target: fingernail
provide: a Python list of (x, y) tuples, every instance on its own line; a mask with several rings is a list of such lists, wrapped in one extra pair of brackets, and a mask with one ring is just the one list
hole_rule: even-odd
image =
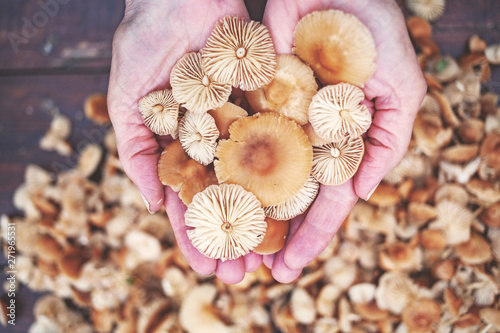
[(380, 183), (379, 183), (369, 192), (365, 201), (368, 201), (373, 194), (376, 190)]
[(150, 209), (150, 204), (142, 193), (140, 193), (144, 203), (147, 209), (150, 214), (154, 214), (156, 212), (152, 212)]

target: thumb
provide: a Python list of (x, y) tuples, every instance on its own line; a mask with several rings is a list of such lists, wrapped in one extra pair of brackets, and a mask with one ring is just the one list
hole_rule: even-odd
[(118, 152), (123, 168), (125, 172), (138, 188), (143, 198), (145, 204), (149, 212), (153, 213), (159, 210), (164, 203), (164, 187), (159, 179), (157, 166), (160, 155), (160, 147), (152, 132), (142, 125), (136, 125), (136, 128), (129, 129), (126, 136), (122, 133), (117, 133)]

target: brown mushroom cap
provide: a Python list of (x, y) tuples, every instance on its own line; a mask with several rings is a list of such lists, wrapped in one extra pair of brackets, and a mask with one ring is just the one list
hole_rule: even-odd
[(177, 125), (179, 109), (179, 105), (174, 98), (171, 90), (161, 90), (159, 91), (153, 91), (139, 100), (138, 107), (140, 111), (145, 125), (154, 133), (160, 135), (165, 135), (172, 134)]
[(158, 172), (159, 178), (163, 185), (170, 186), (174, 191), (179, 192), (180, 199), (187, 205), (192, 201), (193, 196), (197, 193), (202, 191), (207, 187), (218, 183), (215, 173), (212, 166), (205, 166), (190, 158), (184, 151), (179, 140), (176, 140), (165, 148), (160, 157), (158, 164)]
[(455, 252), (462, 262), (466, 264), (475, 265), (481, 264), (486, 262), (491, 259), (491, 249), (489, 243), (480, 235), (476, 233), (472, 233), (468, 241), (458, 244), (455, 248)]
[(422, 300), (415, 301), (405, 308), (402, 314), (402, 320), (408, 328), (409, 332), (428, 332), (432, 331), (434, 327), (438, 324), (441, 318), (441, 308), (439, 304), (434, 301), (430, 299), (420, 299)]
[(179, 139), (184, 150), (191, 158), (204, 165), (208, 165), (213, 161), (215, 154), (215, 150), (219, 133), (214, 119), (208, 113), (199, 113), (187, 112), (180, 122), (179, 125)]
[(264, 206), (275, 205), (287, 200), (299, 191), (306, 182), (310, 173), (312, 162), (312, 147), (300, 126), (280, 114), (270, 112), (257, 114), (251, 117), (242, 118), (234, 122), (230, 127), (230, 139), (220, 141), (216, 150), (215, 171), (220, 183), (226, 182), (240, 185), (257, 196)]
[(415, 14), (429, 21), (433, 21), (442, 16), (443, 12), (444, 13), (446, 1), (444, 0), (406, 0), (406, 4), (409, 9)]
[(248, 91), (245, 95), (252, 108), (256, 112), (268, 112), (272, 111), (280, 113), (295, 121), (300, 125), (306, 124), (308, 120), (308, 108), (313, 96), (317, 90), (317, 84), (312, 70), (298, 58), (292, 55), (279, 55), (277, 58), (277, 66), (275, 75), (272, 81), (268, 84), (254, 91)]
[(452, 128), (444, 128), (440, 117), (436, 115), (426, 114), (416, 118), (413, 130), (413, 135), (419, 149), (427, 156), (432, 156), (439, 148), (448, 144), (451, 140), (453, 136), (453, 132)]
[(264, 207), (264, 210), (267, 216), (277, 220), (289, 220), (305, 212), (310, 205), (314, 200), (319, 190), (319, 183), (313, 176), (309, 176), (308, 180), (300, 190), (293, 196), (289, 199), (281, 203), (272, 206)]
[(311, 66), (319, 80), (324, 84), (336, 84), (340, 82), (346, 82), (362, 87), (370, 78), (375, 70), (376, 46), (369, 30), (353, 15), (337, 10), (314, 11), (303, 17), (296, 26), (294, 33), (294, 44), (293, 53)]
[(364, 99), (364, 93), (360, 88), (346, 83), (340, 83), (340, 84), (324, 87), (314, 96), (309, 107), (309, 120), (315, 132), (322, 138), (335, 142), (341, 141), (345, 136), (349, 135), (353, 139), (360, 136), (367, 131), (372, 121), (371, 116), (366, 105), (360, 104)]
[(198, 113), (202, 113), (215, 108), (221, 107), (228, 99), (232, 89), (231, 85), (226, 83), (220, 83), (210, 78), (205, 72), (202, 65), (201, 53), (197, 52), (186, 53), (182, 58), (180, 58), (173, 68), (171, 73), (170, 80), (173, 95), (176, 101), (180, 103), (190, 111)]
[(351, 178), (356, 172), (364, 154), (364, 143), (362, 138), (359, 137), (354, 139), (346, 138), (339, 142), (313, 148), (313, 164), (311, 173), (321, 184), (328, 185), (341, 185)]
[(484, 163), (490, 168), (491, 168), (493, 173), (492, 178), (500, 176), (500, 133), (490, 133), (485, 139), (481, 145), (480, 151), (480, 155), (482, 158)]
[(302, 126), (302, 128), (308, 137), (309, 140), (313, 146), (322, 146), (327, 144), (331, 142), (330, 141), (324, 139), (317, 135), (312, 126), (309, 122)]
[(285, 245), (289, 230), (290, 225), (289, 221), (284, 221), (276, 220), (267, 216), (265, 220), (267, 225), (266, 233), (262, 242), (253, 249), (253, 253), (254, 252), (258, 254), (265, 255), (275, 253), (282, 249)]
[(220, 133), (219, 138), (222, 139), (228, 139), (230, 135), (229, 132), (229, 128), (232, 123), (240, 118), (249, 116), (246, 110), (232, 103), (228, 102), (221, 107), (213, 110), (209, 110), (208, 112), (214, 119), (217, 127)]
[(270, 33), (266, 27), (255, 21), (245, 22), (244, 18), (240, 18), (233, 16), (226, 16), (217, 22), (205, 46), (202, 50), (202, 60), (206, 73), (218, 82), (229, 83), (245, 91), (254, 90), (266, 84), (270, 83), (275, 73), (276, 65), (276, 56)]
[(210, 258), (224, 260), (233, 260), (246, 254), (257, 246), (263, 240), (266, 230), (265, 214), (256, 196), (249, 192), (244, 190), (241, 186), (232, 184), (211, 185), (210, 187), (194, 196), (193, 201), (188, 207), (185, 217), (185, 225), (195, 228), (186, 232), (192, 243), (201, 253)]
[(102, 125), (107, 125), (110, 121), (107, 104), (107, 98), (105, 94), (100, 93), (96, 93), (87, 97), (84, 103), (84, 112), (87, 118), (88, 118), (97, 124)]
[(479, 311), (479, 314), (482, 320), (496, 329), (500, 329), (500, 310), (491, 308), (484, 308)]

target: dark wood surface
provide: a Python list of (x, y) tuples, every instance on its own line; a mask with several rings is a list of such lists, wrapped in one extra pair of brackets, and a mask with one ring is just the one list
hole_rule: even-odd
[[(23, 181), (26, 164), (33, 163), (55, 172), (54, 162), (71, 167), (77, 161), (77, 152), (68, 158), (49, 152), (42, 151), (37, 143), (48, 128), (54, 109), (47, 106), (56, 106), (60, 113), (71, 117), (73, 130), (69, 141), (75, 149), (86, 142), (102, 140), (103, 129), (85, 119), (82, 109), (85, 96), (95, 92), (106, 92), (111, 56), (111, 43), (114, 32), (123, 15), (123, 0), (56, 0), (61, 4), (54, 15), (44, 23), (41, 7), (38, 0), (0, 0), (0, 213), (17, 214), (11, 202), (13, 191)], [(448, 0), (446, 14), (433, 25), (435, 37), (443, 52), (457, 57), (465, 53), (468, 38), (475, 33), (489, 42), (500, 42), (500, 0)], [(0, 327), (0, 332), (27, 332), (31, 319), (32, 304), (37, 296), (21, 286), (18, 296), (20, 307), (17, 312), (17, 326)], [(265, 0), (248, 0), (247, 3), (252, 19), (261, 19), (265, 4)], [(493, 78), (486, 88), (500, 94), (500, 69), (497, 65), (493, 70)], [(23, 27), (26, 21), (34, 23), (38, 19), (37, 31), (27, 37), (23, 37)], [(19, 44), (17, 53), (10, 40), (16, 35), (28, 39), (25, 44)], [(5, 276), (0, 273), (0, 284), (4, 282)]]

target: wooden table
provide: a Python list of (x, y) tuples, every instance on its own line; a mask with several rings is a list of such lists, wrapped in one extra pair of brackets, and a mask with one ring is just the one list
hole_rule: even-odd
[[(72, 167), (77, 162), (78, 148), (89, 142), (102, 140), (99, 128), (84, 117), (82, 109), (85, 96), (95, 92), (106, 92), (111, 58), (111, 43), (113, 34), (123, 15), (124, 0), (88, 0), (82, 1), (60, 0), (55, 1), (15, 0), (0, 0), (0, 213), (17, 214), (12, 202), (12, 194), (24, 178), (24, 170), (27, 164), (34, 163), (52, 171), (59, 170), (61, 165)], [(488, 42), (500, 42), (500, 0), (448, 0), (446, 14), (434, 24), (435, 41), (441, 46), (442, 51), (456, 57), (466, 53), (466, 42), (471, 35), (477, 34)], [(73, 130), (69, 141), (77, 151), (67, 158), (39, 149), (38, 141), (48, 129), (54, 111), (69, 116), (73, 123)], [(18, 304), (16, 326), (0, 327), (0, 332), (26, 332), (32, 320), (32, 305), (37, 295), (20, 285), (17, 296)], [(247, 0), (251, 18), (259, 20), (262, 16), (265, 0)], [(500, 68), (493, 68), (492, 81), (484, 88), (500, 94)], [(40, 3), (61, 3), (56, 7), (42, 8)], [(5, 275), (0, 275), (0, 282), (5, 282)]]

